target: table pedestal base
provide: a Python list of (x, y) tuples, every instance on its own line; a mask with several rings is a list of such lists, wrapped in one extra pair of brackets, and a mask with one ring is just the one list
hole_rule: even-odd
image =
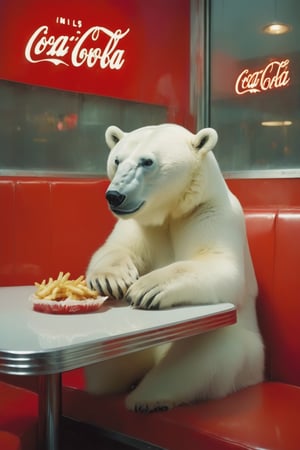
[(39, 382), (39, 418), (38, 441), (38, 450), (59, 450), (59, 428), (61, 416), (61, 374), (52, 374), (50, 375), (41, 375)]

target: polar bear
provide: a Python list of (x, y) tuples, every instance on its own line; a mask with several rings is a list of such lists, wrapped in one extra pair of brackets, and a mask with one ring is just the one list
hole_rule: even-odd
[[(205, 128), (194, 134), (179, 125), (163, 124), (143, 127), (127, 133), (115, 126), (109, 126), (105, 135), (110, 151), (107, 168), (110, 184), (105, 195), (112, 212), (119, 220), (103, 246), (94, 253), (87, 269), (86, 277), (91, 287), (114, 299), (127, 301), (133, 308), (152, 309), (163, 309), (188, 305), (230, 302), (237, 306), (238, 320), (236, 324), (162, 346), (120, 357), (86, 368), (87, 390), (100, 394), (128, 391), (125, 404), (129, 410), (145, 412), (164, 410), (198, 400), (222, 397), (236, 390), (262, 381), (264, 369), (264, 349), (256, 318), (255, 305), (257, 285), (248, 246), (242, 209), (236, 197), (229, 191), (212, 151), (218, 140), (217, 132), (211, 128)], [(129, 389), (139, 380), (134, 390)]]

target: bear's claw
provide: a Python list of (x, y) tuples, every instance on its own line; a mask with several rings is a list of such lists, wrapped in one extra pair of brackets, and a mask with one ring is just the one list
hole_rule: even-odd
[(170, 408), (166, 405), (160, 405), (153, 407), (153, 408), (148, 405), (135, 405), (134, 410), (134, 412), (138, 413), (142, 413), (146, 414), (150, 413), (168, 411)]
[[(106, 294), (104, 292), (98, 279), (95, 280), (97, 287), (97, 289), (102, 296), (105, 296)], [(92, 288), (93, 286), (92, 282), (91, 281), (90, 284)]]
[(106, 287), (108, 292), (109, 292), (110, 297), (114, 297), (114, 295), (108, 279), (106, 277), (105, 279)]
[(126, 296), (125, 298), (128, 303), (133, 307), (137, 309), (141, 309), (156, 310), (160, 309), (160, 303), (158, 302), (155, 303), (153, 302), (156, 297), (156, 294), (154, 294), (154, 295), (144, 302), (143, 301), (144, 296), (141, 296), (138, 300), (134, 301), (133, 300), (131, 296)]

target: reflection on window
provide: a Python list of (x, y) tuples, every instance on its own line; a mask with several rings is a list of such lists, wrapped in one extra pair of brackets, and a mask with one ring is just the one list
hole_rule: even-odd
[(167, 113), (166, 108), (161, 106), (143, 104), (114, 99), (61, 91), (25, 85), (0, 80), (0, 174), (9, 174), (50, 175), (55, 174), (62, 175), (104, 175), (106, 171), (106, 163), (108, 150), (104, 137), (106, 128), (110, 125), (116, 125), (127, 131), (146, 125), (166, 122)]
[[(211, 100), (211, 125), (216, 128), (219, 134), (219, 143), (216, 150), (216, 156), (224, 172), (258, 170), (262, 171), (279, 170), (287, 175), (300, 171), (300, 148), (299, 144), (300, 114), (300, 3), (293, 0), (271, 0), (263, 2), (256, 0), (251, 1), (245, 0), (212, 0), (212, 35)], [(274, 22), (279, 22), (286, 27), (273, 26)]]

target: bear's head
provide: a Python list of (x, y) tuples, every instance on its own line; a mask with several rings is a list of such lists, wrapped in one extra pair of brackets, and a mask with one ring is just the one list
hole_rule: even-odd
[(120, 218), (134, 218), (144, 225), (162, 225), (168, 217), (176, 218), (187, 214), (206, 200), (207, 192), (207, 183), (212, 174), (208, 166), (213, 165), (220, 172), (211, 151), (217, 143), (217, 134), (215, 130), (210, 128), (202, 129), (195, 135), (179, 125), (171, 124), (163, 124), (163, 125), (143, 127), (128, 133), (115, 126), (110, 126), (107, 130), (105, 136), (107, 144), (111, 150), (108, 158), (107, 167), (108, 176), (111, 182), (106, 192), (106, 198), (113, 213)]

